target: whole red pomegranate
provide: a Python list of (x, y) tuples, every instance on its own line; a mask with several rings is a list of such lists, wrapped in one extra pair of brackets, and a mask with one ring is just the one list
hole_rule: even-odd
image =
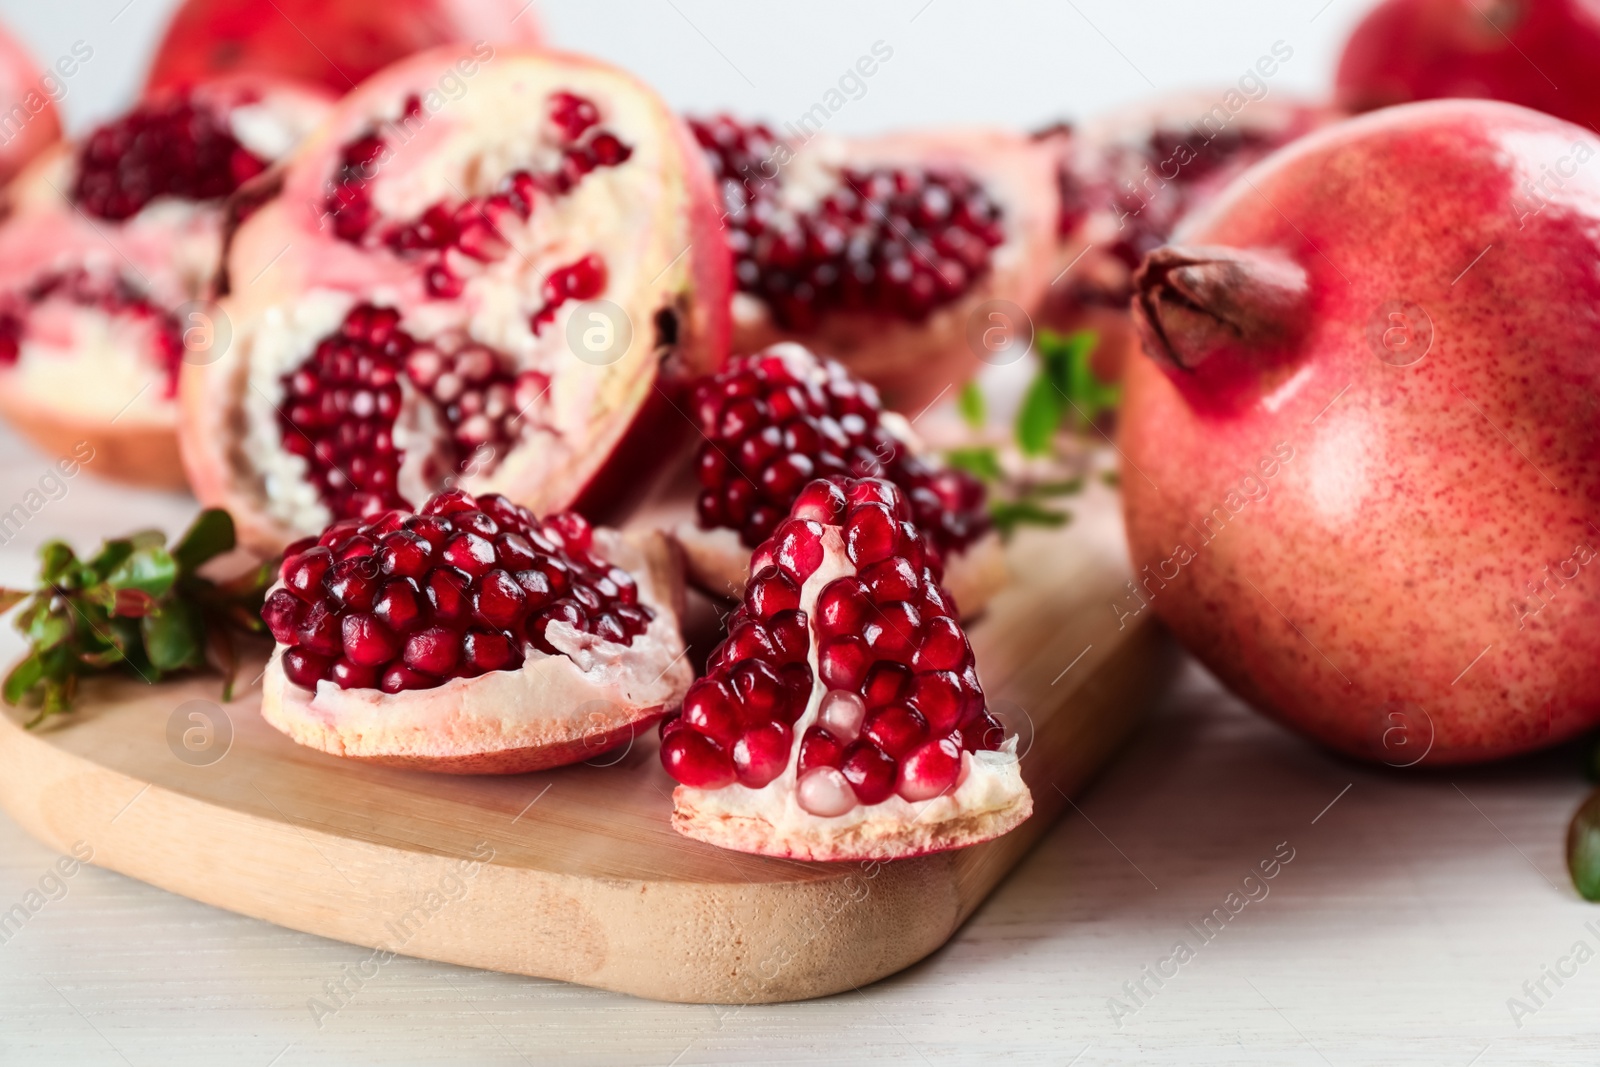
[(1264, 160), (1146, 259), (1135, 280), (1135, 319), (1145, 351), (1130, 364), (1122, 436), (1127, 524), (1137, 575), (1116, 615), (1154, 611), (1226, 682), (1272, 715), (1341, 750), (1394, 764), (1474, 762), (1544, 746), (1600, 721), (1600, 633), (1591, 623), (1600, 600), (1595, 507), (1600, 498), (1600, 270), (1600, 151), (1589, 131), (1520, 107), (1488, 101), (1439, 101), (1390, 109), (1322, 129)]
[(177, 9), (158, 48), (148, 80), (147, 91), (184, 86), (225, 74), (243, 71), (291, 77), (324, 85), (337, 93), (345, 93), (375, 72), (406, 56), (444, 43), (475, 42), (536, 45), (542, 42), (536, 16), (527, 0), (397, 0), (381, 3), (358, 0), (188, 0)]
[(8, 32), (0, 27), (0, 101), (4, 101), (4, 111), (0, 113), (0, 182), (7, 181), (43, 150), (60, 138), (61, 128), (55, 101), (65, 92), (62, 79), (76, 73), (79, 65), (93, 55), (93, 47), (81, 41), (57, 62), (56, 69), (42, 74), (25, 48)]
[(1600, 124), (1600, 7), (1591, 0), (1386, 0), (1360, 23), (1346, 44), (1337, 73), (1339, 102), (1358, 111), (1414, 100), (1447, 97), (1482, 97), (1522, 104), (1590, 127)]

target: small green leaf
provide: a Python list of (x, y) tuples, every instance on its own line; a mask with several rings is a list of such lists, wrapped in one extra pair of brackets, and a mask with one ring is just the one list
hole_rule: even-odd
[(1064, 401), (1046, 374), (1040, 374), (1030, 385), (1017, 416), (1015, 430), (1018, 443), (1024, 454), (1031, 456), (1045, 455), (1051, 450), (1053, 439), (1059, 429), (1064, 412)]
[(1569, 827), (1567, 842), (1567, 859), (1569, 870), (1575, 889), (1587, 901), (1600, 901), (1600, 791), (1591, 794), (1575, 814)]
[(34, 618), (25, 635), (37, 651), (43, 652), (60, 645), (72, 637), (74, 628), (72, 620), (66, 612), (53, 611), (40, 614)]
[(234, 548), (236, 544), (234, 523), (228, 512), (217, 508), (207, 508), (199, 514), (189, 529), (172, 549), (172, 554), (178, 565), (185, 573), (192, 573), (208, 561)]
[(1083, 478), (1075, 478), (1064, 481), (1042, 483), (1033, 487), (1030, 495), (1040, 497), (1050, 497), (1080, 494), (1084, 485)]
[(951, 467), (965, 471), (984, 481), (991, 482), (998, 481), (1004, 476), (996, 450), (988, 447), (953, 449), (946, 454), (946, 461)]
[(107, 540), (103, 543), (99, 552), (88, 563), (98, 581), (103, 581), (133, 553), (133, 543), (127, 539), (119, 538)]
[(157, 670), (168, 671), (203, 665), (204, 626), (197, 610), (191, 605), (180, 602), (164, 606), (159, 612), (140, 619), (145, 650), (151, 663)]
[(173, 557), (160, 545), (140, 544), (137, 534), (134, 540), (134, 550), (129, 556), (107, 579), (108, 583), (116, 588), (138, 589), (158, 599), (166, 594), (177, 577), (178, 567)]
[(1102, 473), (1101, 478), (1102, 482), (1107, 486), (1115, 488), (1120, 486), (1120, 475), (1118, 471), (1113, 470), (1109, 470)]
[(3, 687), (4, 700), (13, 705), (19, 704), (22, 700), (44, 677), (44, 666), (38, 653), (31, 653), (12, 668), (6, 678)]
[(1065, 525), (1072, 518), (1069, 513), (1046, 508), (1028, 500), (1015, 501), (998, 501), (991, 504), (991, 516), (997, 528), (1006, 536), (1010, 536), (1020, 525), (1032, 525), (1055, 528)]
[(986, 421), (986, 401), (983, 393), (976, 382), (968, 382), (963, 388), (958, 398), (958, 409), (965, 422), (974, 429), (982, 428)]
[(64, 541), (52, 540), (41, 545), (38, 553), (41, 560), (41, 579), (46, 584), (59, 584), (71, 566), (76, 560), (73, 550)]

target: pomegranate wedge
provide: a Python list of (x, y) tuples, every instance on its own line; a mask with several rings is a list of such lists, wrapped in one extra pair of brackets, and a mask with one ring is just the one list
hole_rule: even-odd
[(375, 516), (456, 484), (472, 492), (500, 492), (542, 514), (574, 507), (601, 519), (674, 457), (693, 427), (681, 412), (687, 382), (719, 367), (727, 348), (729, 258), (718, 238), (709, 175), (686, 129), (655, 95), (626, 74), (585, 58), (478, 46), (432, 50), (389, 68), (344, 99), (271, 188), (243, 208), (225, 260), (233, 344), (222, 359), (184, 372), (184, 456), (197, 496), (232, 511), (248, 543), (272, 549), (342, 518)]
[(321, 91), (272, 80), (238, 77), (158, 96), (91, 132), (81, 144), (59, 144), (31, 164), (5, 191), (9, 214), (0, 228), (0, 413), (45, 450), (60, 454), (85, 441), (95, 449), (94, 474), (176, 489), (185, 484), (176, 441), (178, 372), (185, 357), (204, 359), (212, 344), (225, 344), (207, 303), (220, 257), (225, 198), (288, 151), (327, 111)]
[(959, 470), (944, 468), (925, 458), (908, 421), (883, 409), (874, 387), (853, 377), (841, 364), (815, 356), (796, 343), (781, 343), (755, 355), (737, 357), (726, 369), (696, 385), (693, 409), (703, 438), (695, 460), (698, 480), (697, 523), (681, 525), (675, 533), (685, 553), (692, 580), (710, 594), (743, 598), (752, 550), (768, 539), (812, 477), (883, 477), (897, 485), (906, 496), (915, 522), (927, 534), (926, 554), (965, 615), (976, 614), (1007, 579), (1001, 545), (989, 519), (982, 482)]
[(691, 123), (719, 182), (739, 293), (734, 298), (735, 352), (751, 352), (780, 340), (796, 340), (833, 355), (883, 391), (893, 407), (915, 410), (972, 376), (986, 350), (971, 340), (973, 313), (990, 300), (1000, 300), (1023, 312), (1031, 311), (1048, 284), (1057, 196), (1050, 153), (1020, 135), (988, 130), (927, 132), (853, 141), (818, 133), (802, 143), (781, 139), (767, 126), (721, 116)]
[(340, 756), (446, 773), (522, 773), (598, 756), (679, 702), (691, 678), (673, 602), (678, 580), (667, 545), (659, 535), (631, 541), (568, 512), (543, 520), (502, 497), (449, 491), (432, 498), (418, 514), (391, 510), (370, 522), (341, 520), (316, 540), (292, 545), (262, 614), (278, 644), (265, 674), (262, 711), (268, 722), (301, 744)]
[(900, 489), (885, 480), (814, 481), (802, 491), (791, 515), (755, 553), (744, 603), (729, 621), (729, 636), (710, 656), (707, 675), (689, 689), (680, 715), (663, 723), (661, 759), (675, 780), (673, 824), (684, 835), (735, 850), (813, 860), (891, 859), (970, 845), (1006, 833), (1032, 813), (1031, 795), (1021, 778), (1014, 740), (988, 712), (966, 636), (928, 561), (926, 545)]

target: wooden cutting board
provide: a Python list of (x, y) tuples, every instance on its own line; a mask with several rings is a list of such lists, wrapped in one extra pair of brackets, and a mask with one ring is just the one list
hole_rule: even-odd
[(563, 980), (664, 1000), (740, 1004), (797, 1000), (848, 990), (896, 972), (942, 946), (1122, 743), (1171, 671), (1176, 656), (1148, 612), (1119, 619), (1129, 575), (1115, 493), (1096, 482), (1071, 503), (1076, 519), (1062, 530), (1024, 530), (1008, 549), (1013, 579), (970, 634), (992, 709), (1018, 734), (1036, 811), (1022, 829), (967, 850), (887, 863), (809, 863), (735, 854), (683, 838), (669, 827), (671, 781), (658, 764), (655, 730), (582, 766), (509, 778), (452, 778), (351, 763), (294, 745), (260, 720), (257, 687), (223, 707), (211, 676), (152, 687), (112, 678), (87, 687), (75, 712), (29, 732), (18, 708), (0, 715), (0, 805), (35, 837), (64, 852), (92, 848), (94, 863), (215, 906), (376, 950), (346, 976), (353, 989), (396, 954)]

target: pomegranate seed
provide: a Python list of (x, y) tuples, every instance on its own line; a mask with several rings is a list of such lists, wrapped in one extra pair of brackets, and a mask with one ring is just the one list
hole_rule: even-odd
[(862, 636), (868, 650), (878, 658), (890, 659), (902, 663), (909, 663), (916, 649), (921, 623), (920, 615), (910, 603), (894, 602), (880, 607), (877, 616), (869, 620), (862, 630)]
[(385, 535), (380, 560), (382, 573), (415, 579), (422, 577), (428, 569), (432, 548), (428, 541), (413, 531), (401, 530)]
[(378, 568), (364, 557), (347, 560), (342, 560), (332, 565), (324, 582), (324, 586), (328, 593), (341, 608), (357, 611), (366, 611), (372, 607), (378, 585), (376, 573)]
[(904, 705), (895, 705), (880, 709), (869, 716), (863, 729), (863, 736), (871, 741), (881, 750), (897, 761), (927, 737), (927, 721), (916, 711)]
[(343, 649), (339, 618), (326, 602), (320, 601), (311, 606), (303, 618), (301, 626), (296, 636), (297, 644), (308, 651), (327, 657), (335, 656)]
[(859, 733), (866, 716), (866, 706), (861, 696), (846, 690), (833, 689), (826, 694), (819, 709), (818, 722), (833, 736), (846, 742), (853, 741)]
[(550, 120), (557, 125), (568, 140), (577, 140), (581, 135), (600, 120), (598, 110), (592, 102), (569, 92), (561, 91), (551, 95), (549, 109)]
[(414, 582), (409, 578), (398, 578), (385, 583), (373, 603), (373, 614), (393, 632), (404, 633), (412, 629), (421, 618), (422, 608)]
[(895, 760), (863, 739), (848, 749), (839, 769), (862, 805), (873, 805), (886, 799), (893, 793), (898, 777), (898, 767)]
[(362, 612), (344, 617), (341, 622), (342, 643), (346, 658), (356, 665), (372, 667), (382, 665), (392, 658), (398, 649), (394, 634), (373, 615)]
[(809, 630), (804, 612), (796, 610), (775, 613), (767, 623), (768, 639), (774, 651), (774, 659), (781, 664), (804, 664), (809, 648)]
[(747, 598), (757, 618), (768, 619), (779, 612), (796, 610), (800, 605), (800, 588), (792, 579), (774, 567), (768, 567), (749, 581)]
[(968, 750), (998, 750), (1004, 741), (1005, 729), (1000, 722), (985, 712), (963, 727), (961, 732)]
[(719, 680), (703, 679), (693, 685), (684, 700), (682, 720), (700, 732), (726, 746), (731, 744), (738, 734), (738, 713), (731, 690)]
[(302, 600), (313, 601), (321, 595), (322, 581), (333, 562), (332, 552), (325, 547), (318, 546), (286, 559), (282, 567), (282, 576), (286, 587)]
[(927, 742), (908, 754), (901, 763), (897, 790), (904, 799), (914, 802), (929, 800), (954, 789), (962, 764), (962, 753), (959, 745), (946, 737)]
[(473, 609), (476, 620), (492, 629), (509, 630), (515, 629), (527, 612), (527, 597), (518, 583), (505, 570), (495, 569), (490, 571), (476, 584), (473, 594)]
[(393, 664), (383, 674), (378, 685), (382, 692), (391, 694), (411, 690), (426, 688), (437, 684), (436, 680), (400, 664)]
[(933, 732), (943, 734), (959, 725), (965, 709), (965, 695), (960, 678), (956, 673), (947, 670), (920, 673), (915, 676), (909, 701), (925, 718)]
[(806, 733), (801, 742), (799, 753), (797, 771), (803, 777), (810, 769), (818, 767), (837, 767), (843, 756), (844, 745), (828, 730), (818, 726), (812, 726)]
[(911, 673), (908, 667), (898, 663), (881, 661), (874, 664), (869, 670), (862, 689), (862, 695), (868, 708), (879, 708), (895, 702), (905, 696), (911, 688)]
[(823, 556), (822, 536), (823, 528), (821, 524), (804, 520), (787, 520), (778, 527), (774, 534), (774, 554), (777, 565), (790, 577), (797, 582), (803, 583), (821, 564)]
[(787, 765), (792, 739), (791, 731), (785, 723), (765, 722), (747, 729), (732, 747), (731, 754), (735, 776), (740, 783), (751, 788), (759, 788), (766, 785), (784, 771)]
[(301, 622), (304, 606), (303, 602), (287, 589), (277, 589), (267, 598), (262, 611), (262, 617), (274, 639), (281, 644), (293, 643), (295, 633)]
[(406, 640), (403, 657), (405, 665), (413, 670), (438, 677), (448, 677), (453, 673), (461, 658), (462, 646), (462, 636), (458, 632), (443, 626), (433, 626), (413, 634)]
[(803, 810), (820, 817), (832, 817), (842, 815), (854, 808), (858, 802), (858, 796), (843, 772), (831, 766), (823, 766), (812, 769), (801, 775), (797, 783), (797, 802)]
[[(830, 525), (837, 525), (844, 512), (846, 501), (843, 493), (836, 484), (818, 479), (805, 487), (797, 497), (792, 512), (795, 517)], [(711, 455), (720, 455), (712, 451)]]
[(818, 669), (821, 680), (831, 688), (858, 692), (873, 661), (862, 639), (853, 635), (829, 640), (820, 647), (818, 658)]
[(473, 674), (478, 674), (511, 669), (521, 665), (523, 658), (521, 651), (504, 632), (487, 632), (474, 630), (467, 633), (463, 645), (464, 662)]
[(880, 504), (860, 505), (852, 511), (845, 529), (845, 539), (850, 558), (859, 568), (888, 559), (895, 551), (899, 538), (898, 524), (889, 509)]
[(686, 729), (678, 731), (663, 741), (661, 755), (664, 766), (674, 779), (692, 788), (715, 789), (734, 783), (735, 776), (731, 760), (725, 751), (712, 739), (695, 731)]
[(882, 560), (862, 570), (859, 575), (873, 601), (879, 605), (893, 601), (911, 601), (918, 598), (922, 584), (916, 571), (908, 560), (902, 556)]

